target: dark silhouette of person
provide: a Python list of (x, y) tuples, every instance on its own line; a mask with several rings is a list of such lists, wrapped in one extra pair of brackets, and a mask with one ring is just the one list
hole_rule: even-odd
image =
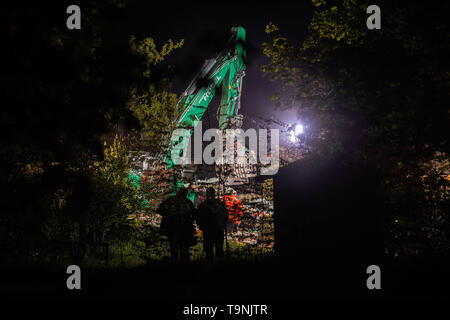
[(186, 188), (181, 188), (176, 195), (170, 197), (161, 203), (158, 209), (158, 213), (162, 216), (160, 227), (160, 232), (168, 238), (171, 254), (172, 261), (180, 261), (185, 262), (189, 261), (189, 247), (195, 245), (196, 243), (194, 220), (194, 205), (187, 197), (188, 192)]
[(216, 200), (215, 189), (211, 187), (207, 189), (206, 196), (206, 200), (198, 206), (198, 209), (195, 217), (197, 222), (198, 227), (203, 231), (203, 246), (207, 261), (212, 261), (214, 254), (214, 248), (216, 257), (221, 258), (223, 254), (224, 232), (228, 217), (228, 213), (224, 204), (224, 203), (217, 199)]

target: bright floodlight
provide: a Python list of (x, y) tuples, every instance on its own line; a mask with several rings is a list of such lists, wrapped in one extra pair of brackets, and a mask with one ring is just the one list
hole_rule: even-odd
[(297, 136), (303, 134), (304, 130), (304, 128), (302, 124), (296, 124), (296, 125), (294, 129), (289, 131), (290, 135), (290, 141), (294, 143), (297, 141)]
[(295, 128), (295, 132), (294, 130), (295, 136), (302, 134), (303, 134), (304, 130), (303, 125), (301, 124), (297, 124)]

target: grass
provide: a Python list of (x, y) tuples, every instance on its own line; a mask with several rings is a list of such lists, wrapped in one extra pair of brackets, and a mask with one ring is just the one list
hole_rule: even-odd
[[(100, 268), (135, 268), (144, 266), (149, 263), (154, 262), (161, 262), (170, 259), (170, 251), (167, 242), (161, 244), (149, 249), (144, 252), (142, 249), (144, 245), (142, 242), (136, 243), (130, 242), (115, 242), (110, 244), (107, 264), (104, 255), (97, 254), (94, 252), (87, 254), (82, 263), (85, 267)], [(247, 244), (234, 241), (228, 241), (228, 251), (224, 243), (224, 252), (227, 259), (246, 261), (253, 261), (259, 257), (264, 256), (271, 256), (273, 252), (253, 247)], [(203, 244), (203, 240), (200, 238), (197, 244), (190, 248), (190, 260), (193, 262), (200, 262), (204, 261)]]

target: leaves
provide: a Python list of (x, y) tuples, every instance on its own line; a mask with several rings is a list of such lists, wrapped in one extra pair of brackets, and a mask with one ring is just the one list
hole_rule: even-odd
[(111, 241), (124, 238), (130, 233), (129, 215), (143, 210), (142, 191), (134, 187), (129, 178), (131, 165), (128, 161), (128, 152), (137, 145), (157, 152), (170, 129), (171, 113), (175, 116), (176, 96), (171, 90), (169, 77), (173, 67), (165, 65), (167, 56), (183, 45), (183, 40), (175, 42), (169, 39), (159, 47), (151, 37), (139, 40), (125, 32), (126, 13), (124, 0), (92, 1), (82, 7), (82, 29), (76, 32), (68, 30), (61, 20), (66, 8), (64, 4), (38, 4), (26, 6), (13, 5), (5, 22), (10, 25), (6, 35), (9, 45), (5, 47), (8, 62), (2, 74), (2, 82), (6, 83), (4, 99), (10, 107), (1, 109), (2, 137), (0, 152), (1, 171), (0, 180), (6, 201), (0, 215), (0, 244), (6, 253), (23, 259), (46, 258), (46, 249), (51, 241)]
[(270, 21), (266, 27), (265, 29), (265, 33), (268, 34), (272, 33), (279, 30), (279, 29), (275, 24)]
[(130, 37), (129, 43), (130, 47), (130, 51), (134, 54), (141, 55), (144, 59), (146, 68), (143, 72), (144, 77), (150, 77), (150, 70), (151, 66), (155, 66), (164, 61), (165, 57), (169, 54), (174, 50), (182, 47), (184, 43), (184, 38), (175, 43), (170, 39), (162, 45), (161, 49), (157, 49), (154, 39), (149, 37), (143, 39), (139, 41), (137, 41), (134, 35)]
[[(276, 28), (269, 24), (266, 28), (269, 40), (263, 43), (263, 51), (270, 61), (261, 70), (273, 80), (281, 80), (284, 91), (291, 95), (281, 94), (283, 106), (295, 108), (301, 120), (310, 125), (305, 141), (311, 150), (311, 156), (325, 156), (338, 152), (370, 164), (383, 171), (390, 183), (385, 191), (396, 198), (392, 207), (400, 221), (406, 221), (410, 234), (426, 223), (434, 225), (436, 214), (444, 220), (449, 218), (444, 209), (444, 200), (435, 206), (431, 200), (434, 196), (421, 197), (429, 189), (443, 199), (448, 198), (448, 191), (437, 182), (450, 173), (442, 168), (433, 173), (435, 169), (423, 165), (435, 158), (436, 153), (445, 152), (448, 156), (448, 112), (450, 85), (448, 74), (448, 28), (445, 24), (448, 5), (444, 1), (426, 10), (410, 2), (393, 3), (386, 0), (376, 4), (389, 14), (389, 19), (384, 18), (382, 29), (370, 33), (366, 27), (366, 10), (368, 3), (362, 0), (347, 0), (330, 3), (323, 1), (313, 1), (315, 8), (306, 37), (300, 46), (295, 46)], [(402, 206), (402, 193), (409, 189), (408, 184), (415, 189), (406, 195), (421, 195), (410, 199), (411, 207)], [(427, 218), (413, 219), (406, 217), (413, 207), (418, 208), (417, 214)], [(431, 179), (427, 187), (420, 178), (425, 175)], [(446, 231), (442, 224), (440, 228), (432, 227), (441, 233), (440, 238)], [(434, 206), (439, 213), (432, 213), (427, 206)], [(278, 105), (281, 101), (277, 98), (273, 101)], [(404, 175), (414, 175), (412, 180)], [(417, 23), (419, 16), (421, 23)]]

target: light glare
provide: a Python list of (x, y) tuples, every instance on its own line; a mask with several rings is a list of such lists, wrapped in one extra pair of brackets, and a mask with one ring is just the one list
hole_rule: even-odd
[(290, 131), (290, 141), (294, 143), (295, 141), (296, 143), (296, 138), (295, 133), (294, 131)]
[(295, 135), (298, 135), (303, 134), (304, 130), (303, 125), (301, 124), (297, 124), (295, 128)]

